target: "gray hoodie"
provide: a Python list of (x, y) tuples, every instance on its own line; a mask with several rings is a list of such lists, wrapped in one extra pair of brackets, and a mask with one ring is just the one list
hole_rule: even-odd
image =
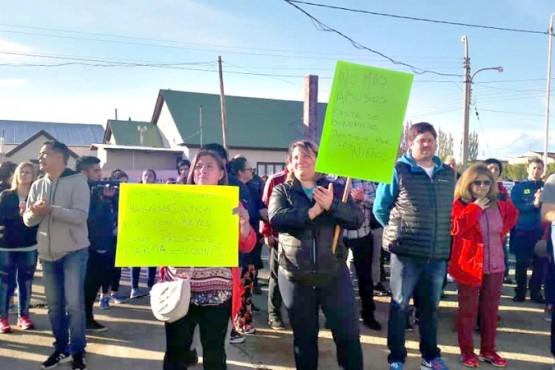
[[(86, 179), (83, 175), (66, 168), (58, 179), (51, 180), (47, 174), (32, 184), (27, 202), (27, 208), (23, 215), (24, 222), (28, 227), (39, 225), (37, 239), (40, 258), (49, 261), (56, 261), (68, 254), (89, 247), (87, 222), (90, 200), (90, 192)], [(46, 200), (53, 208), (51, 215), (36, 216), (30, 210), (30, 206), (41, 200)]]

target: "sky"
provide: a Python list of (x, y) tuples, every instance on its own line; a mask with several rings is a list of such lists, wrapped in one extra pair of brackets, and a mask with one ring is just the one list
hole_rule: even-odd
[[(555, 6), (544, 0), (469, 0), (465, 1), (383, 0), (313, 0), (314, 3), (360, 10), (356, 12), (294, 3), (335, 32), (326, 31), (285, 0), (142, 0), (96, 1), (52, 0), (47, 2), (0, 0), (0, 119), (104, 124), (118, 114), (118, 119), (151, 120), (159, 89), (168, 89), (219, 94), (217, 59), (221, 55), (226, 95), (303, 100), (305, 75), (319, 75), (319, 101), (328, 102), (336, 61), (340, 60), (415, 74), (405, 120), (413, 122), (426, 121), (453, 135), (457, 154), (463, 126), (463, 69), (464, 47), (460, 36), (467, 35), (472, 74), (482, 68), (503, 67), (503, 74), (493, 70), (480, 71), (473, 78), (469, 130), (479, 133), (479, 158), (494, 157), (505, 159), (531, 150), (544, 151), (549, 20)], [(365, 13), (359, 11), (520, 30), (516, 32), (411, 20)], [(551, 127), (549, 150), (555, 152), (555, 127)], [(393, 63), (377, 53), (413, 67)], [(357, 49), (346, 37), (365, 47)]]

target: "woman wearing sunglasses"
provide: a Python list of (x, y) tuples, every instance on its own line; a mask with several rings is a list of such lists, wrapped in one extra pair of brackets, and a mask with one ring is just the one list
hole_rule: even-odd
[[(458, 308), (457, 330), (462, 363), (468, 367), (479, 367), (478, 360), (488, 362), (497, 367), (506, 367), (508, 362), (496, 353), (495, 344), (499, 304), (505, 267), (504, 260), (503, 243), (506, 233), (516, 224), (518, 212), (512, 203), (497, 197), (498, 190), (491, 173), (484, 164), (475, 164), (467, 169), (458, 181), (455, 191), (452, 218), (453, 248), (448, 270), (458, 284)], [(481, 348), (479, 356), (474, 353), (473, 330), (478, 314), (480, 319)]]

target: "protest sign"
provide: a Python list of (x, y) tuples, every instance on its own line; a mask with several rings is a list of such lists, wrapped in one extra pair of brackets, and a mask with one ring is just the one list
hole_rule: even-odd
[(403, 123), (413, 78), (412, 74), (338, 61), (326, 114), (316, 166), (318, 172), (333, 174), (353, 178), (387, 183), (391, 182), (393, 169), (402, 131)]
[(232, 209), (239, 205), (238, 187), (228, 186), (174, 185), (144, 184), (121, 184), (119, 198), (118, 236), (116, 259), (116, 266), (157, 266), (234, 267), (238, 266), (238, 251), (239, 225), (238, 216), (232, 214)]

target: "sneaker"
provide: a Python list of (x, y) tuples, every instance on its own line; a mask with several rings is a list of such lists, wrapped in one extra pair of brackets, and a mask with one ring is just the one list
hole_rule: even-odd
[(107, 328), (103, 325), (94, 320), (87, 322), (86, 326), (86, 330), (88, 331), (99, 332), (103, 332), (107, 330)]
[(449, 369), (442, 358), (438, 357), (430, 361), (423, 360), (421, 364), (420, 370), (449, 370)]
[(384, 286), (381, 282), (375, 285), (373, 289), (374, 291), (374, 296), (383, 297), (391, 296), (391, 292), (386, 288)]
[(20, 317), (19, 316), (17, 323), (18, 326), (23, 330), (25, 330), (34, 329), (35, 327), (34, 323), (31, 320), (28, 315), (24, 315)]
[(404, 368), (404, 363), (400, 362), (394, 362), (389, 365), (389, 370), (403, 370)]
[(241, 344), (245, 341), (245, 337), (239, 333), (234, 329), (232, 329), (230, 337), (230, 343), (235, 344)]
[(0, 318), (0, 333), (10, 333), (11, 331), (11, 327), (10, 325), (7, 317), (4, 317)]
[(474, 368), (478, 368), (479, 366), (478, 357), (473, 353), (469, 354), (465, 354), (461, 355), (461, 360), (464, 366)]
[(84, 358), (84, 354), (82, 353), (78, 353), (73, 355), (73, 359), (72, 368), (74, 370), (86, 370), (86, 364)]
[(131, 291), (130, 295), (130, 299), (134, 299), (140, 297), (140, 293), (138, 288), (132, 288)]
[(503, 367), (501, 368), (507, 367), (508, 363), (507, 361), (500, 356), (495, 352), (491, 352), (489, 353), (480, 353), (479, 358), (480, 360), (491, 364), (496, 367)]
[(110, 301), (110, 297), (108, 296), (104, 296), (100, 298), (100, 300), (99, 305), (100, 309), (105, 310), (110, 308), (109, 301)]
[(50, 369), (54, 368), (60, 364), (67, 363), (71, 361), (72, 361), (72, 356), (68, 353), (64, 353), (60, 351), (56, 350), (52, 353), (48, 359), (41, 364), (41, 368), (44, 369)]
[(256, 332), (256, 328), (253, 327), (255, 326), (250, 325), (241, 330), (241, 334), (255, 334)]
[(545, 298), (540, 294), (538, 294), (530, 297), (530, 300), (533, 302), (540, 304), (545, 304), (546, 302)]
[(523, 302), (525, 301), (525, 297), (521, 295), (518, 295), (518, 294), (514, 296), (512, 300), (514, 301), (512, 302)]
[(547, 304), (544, 310), (544, 321), (549, 322), (551, 322), (552, 321), (553, 307), (554, 309), (553, 304)]
[(375, 318), (371, 317), (369, 318), (363, 318), (363, 323), (368, 329), (377, 331), (381, 331), (382, 327), (381, 325)]
[(116, 293), (112, 293), (110, 296), (110, 299), (116, 304), (120, 304), (125, 303), (126, 299), (126, 298)]
[(269, 318), (268, 321), (268, 325), (271, 329), (276, 330), (284, 330), (285, 328), (285, 326), (281, 318)]
[(446, 275), (446, 280), (448, 283), (452, 283), (454, 282), (454, 278), (449, 274)]

